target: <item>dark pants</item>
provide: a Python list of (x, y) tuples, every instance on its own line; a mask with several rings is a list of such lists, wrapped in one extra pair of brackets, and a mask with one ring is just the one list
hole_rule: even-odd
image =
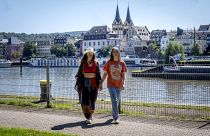
[(94, 113), (95, 107), (95, 103), (97, 99), (98, 92), (96, 87), (84, 87), (81, 93), (81, 98), (80, 98), (81, 100), (80, 101), (83, 112), (86, 118), (86, 119), (90, 119), (91, 118), (93, 113)]

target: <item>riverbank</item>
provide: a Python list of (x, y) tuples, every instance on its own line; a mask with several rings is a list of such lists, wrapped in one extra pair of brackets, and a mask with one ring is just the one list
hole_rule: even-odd
[[(160, 118), (164, 118), (170, 120), (196, 120), (203, 121), (210, 120), (210, 107), (205, 106), (201, 106), (179, 105), (168, 104), (152, 103), (130, 102), (121, 102), (121, 115), (125, 116), (136, 117), (141, 117)], [(42, 109), (46, 109), (47, 105), (46, 102), (39, 102), (39, 98), (37, 97), (15, 96), (0, 96), (0, 104), (17, 106), (21, 108), (31, 108)], [(51, 109), (54, 110), (72, 111), (76, 112), (80, 112), (80, 105), (77, 100), (73, 99), (58, 98), (56, 99), (51, 100)], [(111, 102), (98, 99), (96, 103), (96, 113), (101, 114), (110, 114), (111, 112)]]
[(111, 114), (94, 114), (94, 120), (91, 126), (84, 123), (84, 118), (81, 111), (77, 112), (62, 110), (49, 109), (43, 108), (44, 109), (27, 107), (22, 108), (9, 105), (0, 105), (0, 126), (8, 127), (29, 128), (31, 129), (48, 131), (76, 134), (82, 136), (87, 136), (85, 135), (93, 136), (97, 135), (104, 136), (114, 136), (118, 135), (125, 136), (135, 136), (139, 135), (144, 136), (161, 136), (166, 135), (175, 136), (179, 135), (180, 136), (193, 136), (210, 135), (210, 125), (208, 125), (208, 121), (191, 121), (169, 120), (164, 118), (158, 119), (157, 118), (139, 117), (121, 116), (120, 120), (120, 124), (117, 125), (111, 124)]
[(29, 66), (30, 61), (22, 61), (22, 63), (19, 61), (12, 61), (12, 65), (10, 66)]

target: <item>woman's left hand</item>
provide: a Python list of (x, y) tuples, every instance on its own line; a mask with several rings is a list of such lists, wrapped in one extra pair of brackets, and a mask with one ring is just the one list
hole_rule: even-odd
[(124, 84), (120, 89), (120, 90), (124, 90), (125, 89)]
[(102, 83), (100, 83), (98, 88), (100, 92), (102, 89), (103, 91), (103, 88)]

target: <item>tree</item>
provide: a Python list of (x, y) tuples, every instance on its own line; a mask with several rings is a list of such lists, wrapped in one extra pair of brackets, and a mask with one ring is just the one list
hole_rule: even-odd
[(66, 45), (67, 55), (68, 57), (73, 56), (77, 55), (76, 54), (76, 47), (72, 44), (68, 44)]
[(185, 53), (184, 48), (182, 44), (179, 45), (180, 47), (181, 60), (184, 60), (185, 58), (185, 56), (184, 51)]
[(14, 59), (16, 59), (20, 57), (22, 55), (20, 53), (16, 51), (17, 52), (12, 52), (11, 57)]
[(169, 63), (169, 56), (174, 56), (180, 54), (181, 56), (181, 58), (179, 59), (183, 60), (184, 58), (184, 49), (183, 45), (182, 45), (178, 43), (174, 43), (170, 42), (168, 46), (166, 48), (164, 54), (164, 61), (166, 64)]
[(51, 54), (57, 55), (55, 56), (57, 57), (62, 57), (67, 56), (67, 51), (63, 46), (57, 45), (53, 45), (50, 50)]
[(198, 44), (197, 43), (193, 45), (190, 51), (190, 54), (193, 56), (198, 56), (202, 54), (200, 48)]
[(111, 46), (107, 46), (109, 47), (105, 47), (98, 49), (98, 51), (97, 52), (99, 57), (107, 57), (108, 56), (111, 49)]
[(159, 48), (156, 42), (153, 42), (151, 45), (152, 49), (156, 50), (157, 52), (159, 49)]
[(24, 45), (23, 52), (23, 57), (27, 59), (31, 59), (29, 58), (36, 56), (37, 50), (36, 49), (36, 45), (34, 43), (30, 42), (26, 42)]

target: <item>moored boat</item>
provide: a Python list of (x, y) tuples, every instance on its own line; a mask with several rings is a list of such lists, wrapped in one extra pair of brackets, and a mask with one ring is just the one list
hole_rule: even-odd
[(4, 59), (0, 59), (0, 68), (7, 68), (11, 66), (12, 62), (8, 60)]
[(30, 62), (29, 66), (36, 67), (44, 67), (48, 65), (48, 66), (53, 67), (78, 67), (79, 65), (79, 60), (76, 58), (32, 58)]
[(127, 66), (142, 67), (153, 67), (157, 66), (157, 61), (153, 59), (147, 58), (140, 58), (136, 55), (125, 55), (127, 56), (122, 56), (122, 60), (124, 60)]
[(164, 66), (163, 68), (163, 72), (172, 73), (210, 73), (210, 66), (206, 66), (198, 65), (200, 66), (194, 65), (189, 65), (179, 66), (176, 62), (176, 60), (172, 57), (170, 57), (170, 60), (172, 64), (171, 66)]

